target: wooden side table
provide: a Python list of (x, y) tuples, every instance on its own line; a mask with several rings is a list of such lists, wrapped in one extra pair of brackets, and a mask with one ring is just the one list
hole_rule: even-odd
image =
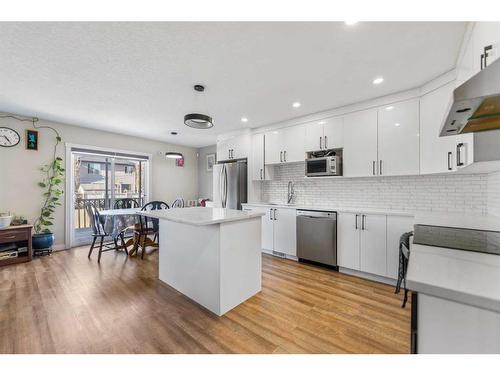
[[(0, 229), (0, 266), (31, 261), (33, 256), (32, 247), (32, 225), (21, 225), (17, 226), (12, 226)], [(6, 253), (10, 256), (5, 257)]]

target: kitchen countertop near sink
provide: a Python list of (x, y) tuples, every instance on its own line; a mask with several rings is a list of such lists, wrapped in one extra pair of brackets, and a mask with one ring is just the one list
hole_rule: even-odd
[(314, 210), (342, 212), (356, 213), (373, 214), (389, 215), (406, 216), (414, 216), (416, 212), (409, 211), (388, 209), (368, 208), (369, 209), (346, 207), (335, 207), (326, 205), (324, 206), (302, 205), (300, 204), (266, 203), (246, 203), (241, 205), (244, 206), (272, 207), (281, 208), (291, 208), (299, 210)]

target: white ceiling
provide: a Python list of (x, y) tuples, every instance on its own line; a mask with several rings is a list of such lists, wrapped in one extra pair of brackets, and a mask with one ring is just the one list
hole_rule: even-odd
[[(362, 22), (350, 27), (341, 22), (317, 23), (164, 23), (0, 23), (0, 110), (61, 122), (193, 146), (214, 144), (217, 134), (246, 127), (256, 127), (418, 86), (454, 67), (466, 24), (446, 22), (398, 23)], [(195, 110), (213, 115), (216, 126), (209, 130), (194, 130), (183, 125), (183, 115)], [(195, 97), (192, 84), (203, 83), (207, 88), (203, 97)], [(381, 75), (386, 79), (382, 85), (374, 86), (371, 80)], [(300, 101), (303, 105), (297, 109), (291, 107), (293, 101)], [(247, 116), (250, 122), (243, 124), (239, 119)], [(171, 136), (169, 131), (178, 131), (179, 135)]]

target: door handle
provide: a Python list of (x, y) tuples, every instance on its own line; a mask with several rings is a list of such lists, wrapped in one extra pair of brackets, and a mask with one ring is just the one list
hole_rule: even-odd
[(273, 209), (273, 220), (277, 220), (276, 217), (276, 209)]
[(286, 162), (286, 150), (285, 152), (284, 150), (283, 155), (284, 162)]
[(379, 174), (381, 175), (383, 174), (382, 169), (382, 160), (380, 160), (379, 163)]
[(283, 151), (280, 151), (280, 162), (283, 162)]
[(320, 149), (322, 149), (322, 136), (320, 136), (320, 140), (319, 145), (320, 145)]
[(270, 215), (269, 219), (272, 220), (273, 220), (272, 213), (273, 213), (273, 209), (270, 209)]
[(327, 137), (325, 134), (324, 139), (324, 148), (327, 149), (328, 148), (327, 143)]
[(263, 169), (260, 169), (260, 178), (262, 181), (263, 177)]
[(375, 169), (376, 161), (373, 161), (372, 166), (372, 174), (374, 175), (376, 174)]
[(457, 146), (457, 150), (456, 148), (457, 154), (457, 166), (463, 166), (464, 164), (461, 159), (461, 149), (464, 145), (464, 143), (458, 143)]
[(451, 162), (452, 152), (448, 152), (447, 157), (448, 161), (447, 159), (448, 165), (448, 170), (451, 171), (452, 169)]
[(357, 213), (355, 216), (355, 228), (357, 231), (358, 227), (358, 220), (359, 216)]

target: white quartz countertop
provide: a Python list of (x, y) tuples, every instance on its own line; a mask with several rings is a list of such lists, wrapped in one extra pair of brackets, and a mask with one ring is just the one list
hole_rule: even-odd
[(486, 309), (500, 312), (500, 256), (489, 254), (412, 244), (407, 277), (407, 286), (411, 290), (471, 305)]
[(344, 207), (326, 206), (328, 205), (321, 206), (305, 205), (285, 204), (263, 203), (249, 203), (241, 205), (244, 207), (249, 206), (276, 208), (290, 208), (300, 210), (320, 210), (324, 211), (347, 212), (354, 213), (377, 214), (387, 215), (410, 216), (414, 216), (415, 213), (411, 211), (396, 210), (379, 208), (360, 208)]
[(220, 208), (196, 207), (192, 207), (190, 208), (176, 208), (165, 210), (144, 211), (138, 212), (142, 215), (154, 218), (162, 219), (186, 224), (197, 225), (208, 225), (236, 221), (247, 220), (265, 215), (262, 213), (237, 210)]

